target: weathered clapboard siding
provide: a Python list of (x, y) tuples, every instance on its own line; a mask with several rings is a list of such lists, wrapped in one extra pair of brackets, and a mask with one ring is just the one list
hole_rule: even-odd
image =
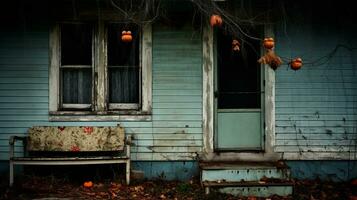
[[(284, 58), (301, 57), (306, 64), (299, 71), (287, 70), (286, 65), (276, 71), (276, 143), (275, 151), (284, 153), (284, 158), (291, 159), (356, 159), (357, 123), (357, 55), (356, 50), (350, 50), (340, 46), (331, 57), (326, 57), (314, 64), (310, 63), (332, 52), (336, 46), (342, 44), (349, 48), (357, 48), (357, 42), (353, 31), (346, 31), (336, 28), (338, 24), (320, 20), (318, 26), (311, 26), (307, 18), (304, 24), (298, 23), (293, 27), (288, 25), (284, 31), (282, 26), (277, 33), (277, 47), (276, 52)], [(352, 27), (347, 22), (346, 27)]]
[[(189, 25), (181, 28), (153, 26), (153, 112), (152, 121), (144, 122), (48, 122), (48, 62), (48, 27), (43, 27), (39, 29), (25, 31), (21, 28), (14, 30), (0, 30), (0, 160), (8, 160), (8, 138), (12, 135), (25, 135), (28, 128), (35, 125), (62, 126), (75, 126), (79, 125), (102, 126), (113, 126), (120, 124), (126, 128), (126, 132), (133, 135), (135, 145), (132, 150), (132, 160), (193, 160), (202, 147), (202, 99), (201, 40), (199, 31), (194, 31)], [(16, 153), (21, 153), (21, 145), (15, 148)]]
[[(172, 139), (166, 135), (157, 134), (152, 136), (155, 140), (149, 139), (142, 142), (137, 147), (138, 152), (143, 152), (137, 157), (145, 159), (147, 157), (155, 159), (155, 152), (167, 152), (169, 153), (158, 155), (160, 159), (169, 160), (184, 160), (191, 159), (196, 156), (196, 152), (202, 151), (202, 85), (201, 62), (201, 39), (199, 31), (186, 31), (188, 27), (179, 29), (157, 25), (153, 27), (153, 126), (156, 131), (165, 131), (170, 130), (170, 133), (174, 133)], [(185, 134), (190, 135), (184, 140), (179, 138), (184, 137)], [(164, 126), (165, 128), (157, 129), (156, 126)]]

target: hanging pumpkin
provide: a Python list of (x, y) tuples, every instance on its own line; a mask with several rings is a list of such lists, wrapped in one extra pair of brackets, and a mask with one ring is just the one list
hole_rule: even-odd
[(272, 49), (273, 48), (275, 44), (274, 39), (270, 37), (271, 38), (265, 38), (263, 42), (263, 46), (267, 49)]
[(122, 31), (122, 35), (121, 38), (123, 42), (131, 42), (132, 40), (132, 36), (131, 31)]
[(83, 185), (85, 188), (89, 188), (93, 187), (93, 185), (92, 181), (87, 181), (83, 183)]
[(297, 58), (293, 59), (290, 63), (290, 65), (291, 69), (295, 70), (299, 70), (302, 66), (302, 59), (300, 58)]
[(217, 26), (221, 26), (223, 22), (222, 18), (220, 17), (222, 16), (216, 15), (212, 15), (210, 19), (210, 24), (212, 27)]
[(238, 40), (234, 39), (232, 41), (232, 50), (235, 51), (240, 51), (240, 44)]

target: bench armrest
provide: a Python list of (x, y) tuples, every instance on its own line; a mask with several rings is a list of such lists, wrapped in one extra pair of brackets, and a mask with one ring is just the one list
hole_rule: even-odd
[(127, 157), (130, 159), (130, 153), (131, 149), (130, 148), (132, 144), (132, 137), (131, 135), (127, 135), (126, 138), (125, 143), (126, 147), (125, 152)]
[(23, 143), (24, 149), (24, 153), (25, 153), (27, 142), (27, 137), (25, 136), (10, 136), (9, 141), (10, 149), (9, 153), (9, 157), (10, 159), (14, 157), (14, 150), (15, 144), (17, 140), (21, 140)]
[(125, 140), (125, 144), (128, 145), (132, 145), (132, 136), (131, 135), (127, 135)]
[(9, 141), (9, 145), (14, 145), (17, 140), (21, 140), (22, 142), (26, 142), (27, 136), (10, 136)]

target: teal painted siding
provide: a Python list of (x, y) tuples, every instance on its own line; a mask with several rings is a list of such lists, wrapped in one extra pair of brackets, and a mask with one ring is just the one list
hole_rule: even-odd
[[(114, 126), (119, 123), (125, 127), (127, 133), (134, 135), (136, 145), (132, 150), (132, 160), (192, 160), (197, 152), (201, 151), (202, 145), (202, 87), (201, 40), (199, 31), (195, 31), (189, 26), (177, 28), (157, 26), (153, 26), (153, 110), (152, 121), (146, 122), (48, 122), (48, 65), (49, 61), (48, 54), (48, 25), (41, 28), (27, 29), (19, 28), (0, 31), (0, 160), (8, 160), (8, 138), (12, 135), (25, 135), (28, 128), (37, 125), (61, 126), (82, 125), (105, 126)], [(20, 153), (21, 146), (15, 149)]]
[[(314, 152), (318, 158), (319, 152), (335, 153), (340, 152), (351, 152), (351, 158), (355, 157), (357, 138), (357, 55), (356, 49), (357, 45), (355, 25), (344, 18), (330, 17), (314, 18), (309, 9), (304, 13), (297, 14), (295, 19), (277, 28), (276, 35), (277, 46), (276, 51), (279, 55), (285, 58), (301, 57), (306, 64), (298, 71), (289, 70), (286, 64), (276, 71), (276, 151), (288, 153)], [(345, 45), (340, 47), (333, 51), (338, 45)], [(299, 21), (300, 18), (305, 20)]]
[(343, 161), (328, 161), (288, 161), (287, 163), (290, 168), (292, 177), (299, 179), (314, 179), (319, 178), (320, 180), (333, 181), (338, 181), (336, 182), (345, 181), (349, 181), (357, 176), (357, 163), (355, 160)]

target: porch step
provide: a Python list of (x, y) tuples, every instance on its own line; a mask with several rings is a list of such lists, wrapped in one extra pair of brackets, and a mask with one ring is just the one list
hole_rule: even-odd
[(286, 196), (292, 194), (293, 190), (293, 184), (290, 180), (290, 170), (284, 163), (280, 162), (208, 162), (200, 162), (201, 180), (202, 184), (206, 189), (206, 193), (209, 193), (211, 187), (218, 188), (220, 192), (243, 196), (248, 196), (252, 195), (260, 197), (266, 197), (276, 194), (274, 195)]
[(230, 163), (222, 162), (216, 162), (212, 163), (206, 162), (200, 162), (201, 176), (201, 181), (214, 181), (237, 182), (246, 181), (244, 182), (253, 181), (259, 181), (262, 179), (279, 179), (290, 180), (290, 171), (287, 166), (282, 163), (270, 162), (259, 163), (255, 162), (228, 162)]
[(231, 194), (237, 196), (249, 196), (264, 197), (268, 197), (273, 195), (286, 196), (293, 194), (293, 190), (294, 186), (292, 182), (271, 183), (259, 182), (253, 182), (255, 181), (247, 182), (212, 182), (206, 181), (201, 183), (205, 188), (206, 195), (210, 193), (210, 188), (217, 188), (219, 192)]

